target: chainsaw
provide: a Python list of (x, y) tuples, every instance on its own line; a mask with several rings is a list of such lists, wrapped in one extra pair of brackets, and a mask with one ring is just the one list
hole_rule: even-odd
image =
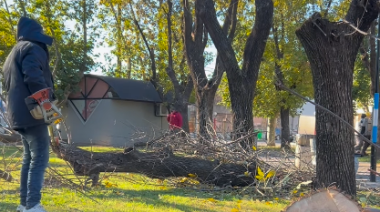
[(52, 102), (49, 100), (53, 99), (53, 93), (50, 88), (47, 88), (40, 90), (29, 96), (25, 99), (25, 102), (33, 118), (38, 119), (36, 120), (44, 119), (45, 123), (49, 124), (59, 123), (62, 119), (62, 115), (61, 110), (57, 108), (56, 104), (58, 101), (56, 100)]

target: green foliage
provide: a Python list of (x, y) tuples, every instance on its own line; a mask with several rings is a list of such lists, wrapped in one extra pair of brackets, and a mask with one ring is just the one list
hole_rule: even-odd
[[(275, 10), (274, 19), (271, 35), (269, 36), (260, 69), (259, 76), (256, 87), (253, 112), (256, 117), (276, 117), (279, 113), (281, 107), (292, 109), (290, 114), (295, 115), (298, 109), (303, 106), (304, 101), (292, 95), (285, 91), (277, 90), (274, 83), (279, 79), (275, 73), (276, 63), (284, 76), (284, 84), (305, 97), (312, 98), (313, 94), (312, 77), (306, 56), (300, 44), (296, 38), (295, 31), (306, 17), (307, 10), (306, 5), (308, 1), (301, 1), (296, 0), (292, 1), (274, 1)], [(244, 48), (239, 40), (246, 39), (253, 23), (248, 19), (250, 21), (244, 21), (240, 19), (239, 29), (235, 45), (239, 48)], [(222, 104), (230, 106), (229, 94), (227, 80), (224, 76), (219, 92), (223, 98)], [(278, 28), (277, 36), (278, 48), (283, 57), (279, 57), (276, 47), (276, 37), (273, 28)], [(247, 11), (247, 15), (252, 14), (253, 9)], [(243, 7), (251, 7), (250, 3), (248, 3)], [(241, 62), (242, 55), (238, 54)]]
[[(44, 32), (54, 38), (53, 46), (49, 47), (51, 69), (55, 77), (55, 86), (56, 94), (62, 101), (70, 91), (77, 89), (76, 86), (80, 79), (81, 73), (91, 71), (96, 65), (94, 61), (95, 55), (90, 55), (95, 45), (96, 31), (92, 19), (96, 11), (95, 0), (89, 0), (85, 1), (81, 0), (70, 1), (70, 4), (64, 0), (51, 1), (45, 0), (30, 1), (32, 2), (16, 1), (12, 4), (5, 6), (4, 1), (2, 1), (3, 6), (0, 10), (0, 37), (1, 41), (0, 52), (0, 67), (4, 62), (6, 57), (15, 44), (17, 22), (20, 17), (24, 7), (28, 16), (40, 22), (44, 29)], [(71, 21), (76, 23), (76, 27), (74, 31), (69, 31), (65, 26), (66, 21)], [(85, 39), (84, 34), (85, 30), (87, 35)], [(86, 5), (82, 4), (86, 1)], [(85, 21), (87, 25), (84, 27)]]
[[(150, 50), (154, 51), (154, 60), (156, 64), (157, 77), (160, 85), (164, 88), (165, 92), (173, 90), (173, 85), (167, 75), (165, 70), (168, 65), (168, 25), (166, 16), (168, 11), (167, 2), (150, 0), (144, 1), (129, 1), (103, 0), (98, 16), (101, 21), (102, 27), (107, 31), (107, 35), (104, 39), (109, 46), (115, 47), (111, 54), (118, 57), (121, 62), (121, 67), (117, 67), (117, 64), (104, 68), (103, 72), (110, 76), (146, 80), (151, 80), (153, 75), (152, 62), (150, 55)], [(172, 22), (172, 33), (173, 41), (172, 45), (173, 59), (173, 68), (180, 83), (187, 83), (188, 68), (183, 54), (184, 48), (182, 38), (182, 32), (181, 28), (182, 20), (182, 6), (180, 1), (173, 1)], [(142, 35), (135, 21), (136, 20), (142, 31)], [(116, 29), (122, 29), (121, 33)], [(143, 38), (144, 35), (146, 43)]]
[(352, 94), (356, 109), (357, 108), (362, 108), (368, 111), (369, 111), (369, 106), (373, 104), (373, 100), (371, 96), (371, 80), (370, 71), (364, 66), (363, 62), (359, 56), (358, 56), (355, 64), (354, 73), (354, 79), (353, 83)]

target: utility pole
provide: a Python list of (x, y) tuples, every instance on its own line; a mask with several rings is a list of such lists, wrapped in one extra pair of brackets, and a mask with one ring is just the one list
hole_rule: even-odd
[[(378, 129), (378, 119), (379, 97), (379, 70), (380, 48), (380, 44), (379, 39), (378, 40), (377, 38), (377, 49), (376, 66), (376, 70), (375, 89), (374, 100), (373, 121), (372, 138), (372, 142), (376, 144), (377, 143)], [(372, 144), (371, 149), (371, 169), (375, 171), (376, 171), (377, 162), (376, 157), (376, 150), (374, 146)], [(372, 172), (370, 172), (370, 181), (372, 182), (376, 182), (376, 174)], [(378, 22), (378, 38), (379, 38), (380, 38), (380, 17), (379, 15)]]

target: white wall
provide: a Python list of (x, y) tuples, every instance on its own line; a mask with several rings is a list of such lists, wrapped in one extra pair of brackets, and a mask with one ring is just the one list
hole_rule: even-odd
[(130, 146), (135, 142), (147, 141), (159, 137), (164, 130), (168, 129), (168, 124), (165, 117), (156, 117), (155, 115), (153, 103), (112, 100), (103, 99), (89, 118), (85, 124), (82, 119), (69, 101), (62, 111), (63, 114), (74, 144), (85, 145), (92, 144), (96, 145), (115, 146), (119, 147), (124, 146)]
[(314, 135), (315, 131), (315, 120), (316, 122), (315, 115), (315, 105), (312, 104), (308, 102), (306, 102), (302, 108), (302, 111), (300, 116), (299, 117), (298, 134), (305, 135)]

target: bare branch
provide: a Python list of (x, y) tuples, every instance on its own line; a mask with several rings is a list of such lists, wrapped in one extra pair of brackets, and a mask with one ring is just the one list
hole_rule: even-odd
[(193, 41), (191, 34), (192, 32), (192, 24), (193, 24), (191, 12), (190, 7), (188, 4), (188, 0), (183, 0), (184, 8), (184, 13), (183, 18), (184, 26), (183, 31), (184, 29), (184, 38), (185, 42), (189, 42)]
[(155, 56), (154, 49), (150, 48), (149, 44), (143, 31), (137, 19), (133, 8), (131, 3), (129, 4), (131, 11), (131, 12), (133, 16), (133, 20), (141, 35), (143, 39), (150, 56), (151, 62), (152, 76), (152, 78), (155, 82), (157, 79), (157, 73), (155, 60)]
[(24, 0), (18, 0), (19, 3), (21, 7), (23, 14), (21, 15), (26, 17), (27, 15), (27, 14), (24, 2), (22, 1)]

